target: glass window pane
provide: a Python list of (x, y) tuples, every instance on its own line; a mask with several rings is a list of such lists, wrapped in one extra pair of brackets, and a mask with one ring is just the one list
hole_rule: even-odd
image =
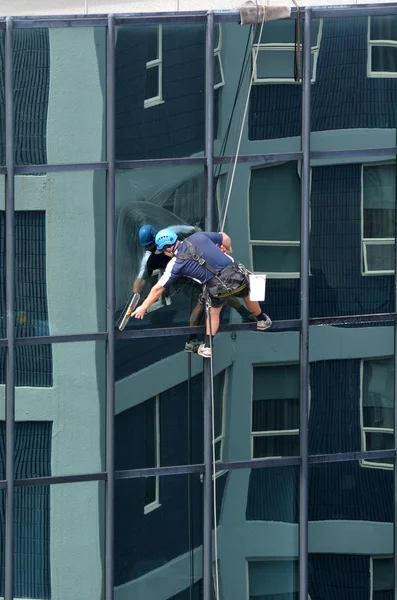
[(382, 409), (394, 409), (394, 358), (388, 358), (386, 359), (375, 359), (363, 361), (363, 403), (364, 407), (374, 407)]
[(222, 82), (222, 74), (220, 60), (220, 56), (221, 55), (217, 54), (214, 57), (214, 85), (220, 85)]
[(377, 72), (383, 72), (396, 74), (397, 70), (397, 48), (388, 46), (372, 46), (371, 53), (371, 67), (372, 71)]
[(159, 28), (162, 27), (157, 25), (147, 26), (147, 62), (158, 59), (159, 57)]
[(72, 598), (76, 596), (75, 583), (79, 581), (79, 596), (101, 598), (104, 592), (104, 570), (105, 486), (104, 482), (85, 482), (47, 486), (22, 487), (15, 489), (15, 577), (14, 581), (15, 597), (22, 598), (51, 598), (59, 594), (58, 598)]
[(251, 561), (248, 562), (249, 594), (249, 599), (254, 600), (272, 598), (288, 599), (295, 600), (296, 594), (299, 594), (299, 560), (286, 559), (282, 560), (274, 560), (276, 559)]
[(19, 337), (96, 332), (106, 330), (106, 178), (104, 172), (81, 171), (81, 172), (49, 173), (33, 176), (17, 176), (15, 181), (16, 227), (16, 309), (17, 313), (16, 332)]
[(253, 437), (253, 458), (259, 458), (283, 456), (299, 456), (299, 437), (298, 433), (293, 435), (280, 435)]
[(394, 271), (395, 255), (394, 244), (384, 244), (374, 245), (370, 244), (366, 246), (366, 250), (368, 269), (370, 271)]
[(381, 246), (368, 244), (361, 241), (367, 237), (394, 235), (394, 209), (391, 213), (389, 208), (363, 208), (363, 201), (373, 206), (387, 206), (390, 201), (390, 171), (368, 171), (361, 156), (358, 163), (330, 164), (320, 166), (312, 164), (311, 174), (310, 235), (310, 279), (311, 287), (310, 314), (311, 318), (344, 315), (353, 315), (389, 312), (394, 310), (393, 276), (389, 274), (371, 277), (362, 277), (367, 266), (369, 271), (394, 269), (394, 244)]
[[(196, 355), (192, 355), (192, 376), (189, 382), (187, 357), (184, 351), (184, 340), (179, 337), (166, 337), (141, 339), (137, 345), (136, 340), (121, 340), (116, 343), (116, 369), (115, 465), (117, 470), (202, 463), (202, 437), (203, 425), (202, 402), (202, 359)], [(155, 396), (158, 396), (158, 415), (156, 418), (155, 403)]]
[[(315, 598), (318, 590), (324, 589), (325, 584), (332, 579), (332, 592), (335, 598), (372, 598), (372, 590), (394, 588), (394, 569), (390, 570), (390, 561), (382, 574), (375, 563), (393, 555), (394, 500), (393, 469), (387, 470), (364, 466), (358, 461), (331, 464), (315, 465), (310, 466), (309, 505), (309, 595)], [(377, 598), (391, 598), (386, 595)]]
[[(6, 273), (5, 268), (6, 262), (5, 243), (6, 245), (5, 228), (5, 176), (0, 174), (0, 338), (6, 338), (6, 310), (5, 306), (6, 298)], [(0, 349), (0, 356), (1, 356), (5, 349)], [(0, 374), (1, 372), (1, 365), (0, 367)]]
[(384, 16), (374, 16), (370, 17), (370, 40), (392, 40), (397, 41), (397, 19), (395, 15), (386, 15)]
[(300, 246), (257, 246), (253, 245), (252, 249), (253, 259), (253, 269), (255, 272), (274, 273), (300, 273)]
[[(275, 49), (262, 50), (258, 53), (257, 60), (257, 79), (289, 79), (294, 80), (295, 57), (293, 47), (292, 49), (282, 50), (273, 50)], [(254, 49), (254, 58), (257, 52)]]
[[(146, 62), (158, 58), (157, 28), (152, 25), (122, 26), (117, 28), (116, 55), (116, 157), (120, 160), (147, 159), (177, 157), (187, 157), (204, 151), (205, 125), (205, 24), (162, 24), (162, 65), (150, 69), (146, 68)], [(163, 103), (145, 108), (144, 100), (159, 95), (163, 98)], [(158, 72), (161, 68), (162, 74), (162, 91), (158, 91)]]
[[(149, 278), (155, 273), (158, 281), (170, 259), (162, 255), (154, 255), (154, 245), (150, 255), (139, 241), (139, 231), (142, 225), (151, 225), (156, 232), (165, 227), (174, 227), (181, 239), (193, 233), (195, 225), (204, 229), (205, 201), (205, 185), (203, 167), (158, 167), (151, 169), (140, 169), (117, 171), (116, 178), (116, 292), (117, 318), (121, 315), (133, 288), (141, 293), (142, 301), (151, 289)], [(188, 324), (192, 310), (197, 307), (198, 317), (203, 317), (203, 309), (196, 306), (201, 287), (186, 279), (182, 280), (171, 286), (169, 293), (163, 294), (147, 313), (143, 320), (130, 319), (126, 328), (168, 327)]]
[[(372, 208), (368, 209), (364, 208), (363, 212), (364, 224), (364, 238), (394, 238), (395, 228), (395, 209), (377, 208)], [(390, 243), (394, 246), (393, 242)]]
[(396, 164), (392, 164), (378, 165), (374, 166), (366, 165), (363, 166), (363, 181), (364, 209), (385, 209), (394, 210), (395, 206), (396, 191), (395, 178)]
[(252, 240), (277, 241), (300, 241), (301, 180), (298, 174), (298, 165), (296, 161), (275, 166), (251, 170), (249, 197), (250, 221), (250, 236)]
[[(5, 164), (5, 147), (6, 143), (5, 136), (5, 102), (4, 79), (4, 41), (5, 33), (3, 29), (0, 32), (0, 164), (3, 165)], [(4, 208), (1, 205), (0, 203), (0, 208)]]
[(145, 492), (148, 479), (142, 478), (116, 481), (115, 510), (115, 598), (119, 593), (132, 598), (172, 598), (185, 591), (189, 591), (196, 581), (202, 578), (201, 556), (202, 550), (202, 487), (199, 474), (158, 477), (159, 495), (160, 505), (145, 515)]
[[(366, 450), (370, 451), (375, 450), (383, 450), (392, 449), (394, 446), (394, 435), (392, 434), (385, 433), (367, 432), (365, 438), (366, 436)], [(374, 459), (376, 463), (378, 459)]]
[(312, 86), (311, 151), (339, 150), (387, 147), (393, 138), (396, 122), (395, 99), (388, 92), (396, 87), (394, 81), (376, 74), (397, 72), (397, 49), (393, 47), (381, 47), (374, 44), (368, 45), (369, 33), (372, 40), (383, 39), (396, 41), (395, 15), (373, 16), (351, 16), (343, 18), (323, 19), (323, 23), (320, 47), (318, 55), (316, 85)]
[(146, 73), (145, 86), (145, 99), (148, 99), (160, 96), (159, 81), (159, 66), (154, 66), (147, 69)]
[[(394, 353), (394, 329), (392, 323), (374, 327), (362, 323), (345, 327), (310, 327), (310, 402), (309, 425), (309, 451), (311, 455), (364, 451), (389, 448), (389, 440), (393, 441), (394, 417), (394, 355), (392, 359), (389, 354)], [(375, 429), (391, 429), (391, 433), (378, 433)], [(364, 431), (364, 428), (375, 428), (374, 434)]]
[(299, 394), (297, 398), (278, 400), (271, 400), (257, 401), (253, 402), (252, 413), (252, 431), (279, 431), (299, 429)]
[(15, 453), (15, 476), (22, 479), (36, 477), (78, 474), (98, 472), (104, 470), (105, 432), (105, 342), (81, 342), (60, 344), (32, 346), (16, 346), (16, 400), (15, 416), (16, 420)]
[(85, 28), (17, 29), (14, 36), (14, 66), (15, 140), (15, 160), (18, 165), (32, 164), (94, 162), (105, 160), (106, 150), (106, 131), (105, 114), (106, 96), (104, 92), (106, 79), (106, 28)]

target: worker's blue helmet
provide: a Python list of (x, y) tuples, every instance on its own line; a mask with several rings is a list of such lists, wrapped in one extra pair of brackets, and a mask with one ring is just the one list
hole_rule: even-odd
[(157, 232), (151, 225), (143, 225), (139, 230), (138, 234), (141, 245), (145, 247), (148, 246), (152, 245), (155, 243), (155, 239)]
[(174, 245), (177, 240), (177, 234), (170, 229), (161, 229), (155, 237), (155, 241), (158, 251), (162, 251), (165, 246), (170, 246)]

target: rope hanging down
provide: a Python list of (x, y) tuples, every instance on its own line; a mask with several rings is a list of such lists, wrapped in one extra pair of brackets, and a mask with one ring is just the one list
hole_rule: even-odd
[[(250, 95), (255, 75), (258, 56), (264, 23), (269, 21), (289, 18), (291, 13), (290, 8), (283, 6), (276, 7), (260, 5), (257, 1), (249, 0), (240, 8), (241, 24), (261, 24), (257, 45), (252, 67), (252, 72), (248, 89), (238, 140), (232, 172), (229, 183), (229, 173), (225, 193), (228, 187), (226, 204), (223, 217), (219, 224), (219, 231), (223, 231), (227, 215), (235, 174), (249, 103)], [(214, 413), (214, 379), (211, 316), (211, 300), (207, 297), (205, 309), (210, 329), (210, 347), (211, 351), (210, 366), (212, 418), (212, 461), (213, 501), (214, 541), (214, 551), (215, 599), (219, 600), (218, 542), (217, 535), (217, 505), (216, 480), (215, 424)], [(296, 0), (292, 0), (298, 9), (298, 15), (296, 33), (295, 74), (295, 80), (300, 81), (300, 34), (299, 7)], [(242, 80), (240, 76), (239, 87), (239, 93)], [(252, 45), (255, 41), (256, 32), (253, 37)], [(222, 201), (222, 210), (225, 201)], [(235, 99), (233, 111), (236, 103)]]
[[(224, 214), (220, 221), (219, 231), (223, 231), (227, 215), (239, 155), (246, 118), (248, 110), (251, 91), (255, 76), (257, 62), (263, 30), (264, 23), (271, 21), (290, 18), (291, 14), (291, 7), (283, 6), (267, 6), (250, 0), (240, 7), (240, 12), (241, 24), (254, 24), (261, 23), (255, 54), (253, 60), (252, 71), (239, 134), (231, 176), (227, 181), (225, 190), (226, 202), (222, 201), (222, 211), (225, 204)], [(300, 81), (300, 23), (298, 18), (297, 24), (296, 39), (295, 80)], [(299, 17), (299, 7), (296, 0), (293, 1), (297, 8)], [(255, 35), (252, 43), (254, 46), (255, 40)]]

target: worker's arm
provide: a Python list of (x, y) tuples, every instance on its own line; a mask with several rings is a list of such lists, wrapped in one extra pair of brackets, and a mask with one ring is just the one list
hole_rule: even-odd
[(149, 294), (145, 300), (130, 316), (139, 319), (143, 319), (146, 312), (149, 307), (155, 302), (156, 302), (161, 295), (166, 289), (166, 288), (157, 283), (152, 288)]
[(227, 254), (231, 254), (232, 252), (231, 240), (229, 236), (225, 233), (224, 232), (220, 232), (222, 236), (222, 245), (223, 245), (225, 249)]

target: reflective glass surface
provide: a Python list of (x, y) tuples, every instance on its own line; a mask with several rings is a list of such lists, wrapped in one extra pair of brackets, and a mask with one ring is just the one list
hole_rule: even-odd
[(205, 117), (205, 24), (192, 24), (186, 23), (181, 26), (176, 24), (125, 26), (117, 27), (116, 50), (116, 157), (120, 160), (125, 160), (191, 156), (204, 151)]
[(106, 316), (106, 178), (104, 172), (81, 171), (65, 173), (50, 173), (28, 176), (17, 176), (15, 181), (16, 287), (16, 333), (18, 337), (97, 332), (105, 330)]
[(186, 593), (188, 597), (195, 584), (202, 576), (202, 487), (199, 474), (185, 475), (123, 480), (116, 480), (115, 515), (115, 597), (133, 598), (137, 600), (145, 600), (149, 598), (169, 598)]
[(311, 176), (310, 245), (310, 315), (313, 317), (393, 312), (394, 308), (394, 247), (396, 172), (395, 160), (377, 161), (368, 157), (361, 157), (347, 163), (333, 164), (328, 160), (312, 162)]
[[(237, 150), (237, 141), (240, 133), (250, 79), (254, 67), (254, 78), (250, 96), (248, 112), (240, 148), (240, 154), (292, 152), (301, 152), (302, 83), (295, 80), (296, 68), (299, 64), (295, 49), (295, 22), (289, 19), (264, 24), (259, 47), (257, 43), (261, 25), (251, 27), (241, 27), (236, 23), (223, 23), (217, 26), (221, 28), (221, 46), (218, 53), (223, 75), (223, 84), (215, 85), (215, 154), (235, 154)], [(316, 76), (317, 49), (312, 47), (312, 77)], [(319, 22), (313, 19), (313, 44), (316, 44)]]
[(84, 28), (20, 29), (15, 31), (14, 42), (15, 161), (17, 165), (92, 162), (104, 161), (106, 149), (106, 129), (105, 125), (106, 95), (105, 89), (106, 77), (106, 28)]
[[(381, 326), (369, 326), (364, 323), (351, 327), (310, 327), (310, 348), (309, 386), (310, 394), (309, 433), (309, 451), (312, 455), (356, 451), (385, 450), (394, 448), (394, 412), (395, 408), (394, 373), (394, 328), (392, 324)], [(377, 463), (390, 463), (389, 459), (373, 459)]]
[(233, 338), (227, 333), (220, 334), (215, 340), (213, 348), (215, 365), (227, 360), (229, 365), (227, 372), (228, 389), (224, 411), (224, 430), (223, 461), (236, 461), (279, 456), (299, 456), (299, 333), (290, 331), (286, 332), (254, 332), (238, 332)]
[[(205, 209), (205, 188), (204, 171), (202, 167), (160, 167), (147, 169), (119, 170), (116, 174), (116, 298), (117, 318), (121, 315), (124, 307), (130, 296), (132, 289), (140, 294), (143, 301), (154, 284), (158, 281), (170, 259), (162, 255), (155, 255), (155, 245), (142, 245), (139, 236), (140, 228), (145, 225), (153, 226), (155, 233), (164, 227), (172, 227), (181, 240), (190, 235), (198, 228), (204, 229)], [(137, 327), (142, 328), (167, 327), (189, 324), (191, 317), (192, 323), (198, 325), (202, 323), (204, 309), (197, 304), (201, 287), (186, 279), (175, 283), (151, 306), (143, 320), (130, 319), (126, 329)], [(194, 308), (196, 312), (190, 317)]]
[(275, 468), (233, 470), (219, 477), (218, 486), (223, 478), (227, 478), (222, 492), (218, 487), (218, 495), (222, 493), (221, 504), (222, 508), (218, 516), (218, 555), (220, 599), (247, 597), (246, 592), (248, 588), (250, 600), (258, 600), (264, 598), (288, 598), (297, 599), (299, 590), (298, 557), (298, 501), (299, 475), (297, 467), (279, 467)]
[[(219, 226), (231, 237), (234, 258), (256, 273), (266, 273), (267, 277), (265, 310), (273, 320), (299, 319), (300, 237), (301, 187), (301, 164), (297, 161), (259, 165), (247, 163), (238, 164), (231, 187), (233, 165), (223, 165), (214, 169), (214, 176), (216, 184), (215, 201), (217, 209)], [(248, 191), (248, 201), (241, 201), (246, 198)]]
[[(6, 314), (5, 305), (6, 299), (5, 290), (6, 278), (6, 270), (5, 266), (6, 262), (5, 246), (6, 242), (5, 231), (5, 176), (0, 174), (0, 338), (6, 338)], [(4, 350), (0, 348), (0, 357), (4, 351)]]
[(395, 142), (397, 83), (396, 75), (397, 71), (395, 29), (396, 19), (395, 15), (365, 17), (329, 18), (322, 20), (322, 30), (319, 46), (315, 81), (312, 84), (311, 149), (315, 151), (341, 149), (357, 149), (394, 146)]
[[(5, 538), (4, 533), (0, 539), (0, 554), (1, 558), (0, 559), (0, 593), (3, 597), (4, 595), (5, 556), (4, 548), (5, 544)], [(4, 532), (5, 516), (6, 494), (5, 489), (0, 489), (0, 520), (1, 526)]]
[(15, 476), (20, 479), (56, 475), (65, 475), (98, 472), (104, 468), (105, 452), (105, 342), (82, 342), (59, 344), (16, 347), (15, 396)]
[[(105, 486), (103, 482), (86, 482), (48, 486), (29, 486), (15, 489), (15, 575), (14, 582), (15, 598), (75, 598), (79, 596), (100, 598), (103, 594), (104, 584), (104, 537), (103, 533), (105, 525)], [(76, 581), (79, 581), (80, 590), (76, 596)]]
[[(184, 350), (186, 339), (180, 336), (127, 340), (121, 340), (116, 343), (116, 367), (115, 466), (117, 470), (203, 463), (203, 392), (202, 359), (195, 354), (187, 354)], [(228, 392), (224, 369), (215, 378), (216, 431), (219, 442), (217, 446), (217, 459), (221, 458), (224, 435), (224, 416), (225, 396)]]
[(393, 530), (394, 516), (393, 468), (374, 468), (362, 461), (320, 465), (311, 465), (309, 472), (310, 477), (309, 498), (309, 593), (311, 598), (321, 597), (325, 590), (331, 590), (335, 598), (371, 598), (381, 600), (393, 599), (394, 591)]
[(0, 164), (3, 165), (5, 164), (5, 103), (4, 80), (4, 45), (5, 33), (3, 29), (0, 32), (0, 133), (1, 131), (0, 140)]

